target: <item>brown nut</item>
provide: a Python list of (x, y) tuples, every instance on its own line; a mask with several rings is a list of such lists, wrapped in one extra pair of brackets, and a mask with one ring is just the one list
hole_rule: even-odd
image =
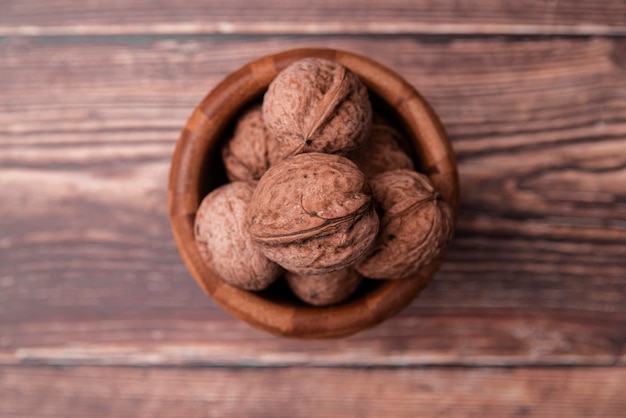
[(356, 270), (365, 277), (380, 279), (400, 279), (413, 275), (440, 255), (451, 239), (453, 232), (453, 213), (451, 207), (442, 200), (426, 176), (411, 170), (396, 170), (383, 173), (371, 180), (374, 195), (381, 207), (382, 215), (380, 230), (376, 242), (368, 252), (355, 266)]
[(365, 140), (371, 123), (372, 111), (367, 89), (356, 75), (337, 62), (319, 58), (306, 58), (292, 64), (281, 72), (270, 84), (263, 100), (263, 115), (269, 130), (281, 141), (291, 154), (306, 152), (319, 152), (344, 154), (360, 145)]
[(397, 169), (408, 169), (413, 170), (414, 166), (413, 162), (406, 152), (400, 147), (401, 134), (389, 123), (377, 120), (372, 126), (368, 137), (364, 144), (349, 154), (349, 158), (356, 163), (359, 168), (365, 173), (368, 178), (372, 178), (381, 173)]
[(268, 168), (285, 157), (285, 149), (266, 128), (262, 115), (261, 106), (257, 105), (246, 111), (237, 121), (233, 135), (224, 145), (222, 149), (222, 156), (229, 181), (257, 181)]
[(343, 301), (353, 294), (363, 280), (362, 276), (356, 272), (352, 267), (320, 275), (302, 275), (290, 272), (286, 272), (285, 277), (290, 288), (299, 299), (309, 304), (316, 306), (326, 306), (336, 304)]
[(260, 249), (249, 235), (244, 225), (246, 211), (254, 189), (252, 184), (245, 182), (233, 182), (224, 185), (214, 190), (203, 199), (195, 217), (195, 240), (201, 254), (207, 263), (229, 284), (248, 290), (260, 290), (270, 285), (282, 272), (279, 266), (265, 257)]
[(261, 247), (266, 256), (292, 272), (303, 274), (321, 274), (342, 269), (356, 262), (374, 242), (379, 224), (370, 187), (363, 173), (347, 158), (331, 154), (315, 153), (306, 153), (287, 158), (269, 169), (259, 181), (252, 197), (248, 211), (249, 231), (252, 237)]

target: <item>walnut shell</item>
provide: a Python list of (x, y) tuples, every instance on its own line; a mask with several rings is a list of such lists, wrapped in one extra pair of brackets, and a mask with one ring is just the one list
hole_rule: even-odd
[(440, 255), (451, 239), (453, 232), (453, 212), (450, 206), (442, 200), (426, 176), (411, 170), (402, 169), (385, 172), (371, 180), (372, 189), (382, 211), (381, 227), (376, 242), (368, 252), (355, 266), (356, 270), (365, 277), (380, 279), (400, 279), (413, 275)]
[(299, 299), (309, 304), (316, 306), (326, 306), (339, 303), (343, 301), (353, 294), (364, 278), (352, 268), (346, 268), (341, 270), (319, 275), (302, 275), (290, 272), (286, 272), (285, 277), (290, 288)]
[(222, 149), (222, 155), (228, 179), (232, 181), (257, 181), (269, 167), (286, 157), (285, 149), (267, 129), (263, 119), (261, 105), (257, 105), (243, 113), (237, 121), (233, 135), (224, 145)]
[(372, 111), (367, 89), (356, 75), (337, 62), (319, 58), (306, 58), (292, 64), (279, 73), (269, 86), (263, 100), (263, 115), (268, 128), (287, 149), (290, 154), (306, 152), (319, 152), (344, 154), (360, 145), (365, 140), (371, 124)]
[(408, 169), (413, 170), (414, 166), (413, 162), (406, 152), (400, 146), (401, 135), (393, 126), (388, 123), (377, 121), (372, 125), (369, 136), (363, 145), (350, 153), (349, 158), (356, 163), (359, 168), (365, 173), (368, 178), (372, 178), (381, 173), (397, 169)]
[(201, 254), (207, 263), (229, 284), (248, 290), (260, 290), (268, 286), (277, 279), (281, 272), (280, 266), (265, 257), (260, 249), (248, 234), (245, 225), (245, 217), (247, 208), (254, 189), (252, 184), (245, 182), (232, 182), (224, 185), (214, 190), (202, 200), (195, 218), (195, 240)]
[(252, 197), (248, 211), (249, 231), (252, 237), (261, 247), (266, 256), (292, 272), (303, 274), (321, 274), (342, 269), (356, 262), (374, 242), (379, 224), (370, 187), (364, 174), (347, 158), (331, 154), (315, 153), (306, 153), (287, 158), (269, 169), (259, 181)]

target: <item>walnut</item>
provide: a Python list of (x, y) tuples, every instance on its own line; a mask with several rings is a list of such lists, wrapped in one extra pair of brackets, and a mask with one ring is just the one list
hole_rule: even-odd
[(383, 172), (398, 169), (414, 169), (414, 165), (412, 160), (399, 144), (401, 139), (401, 135), (392, 125), (385, 121), (377, 119), (372, 125), (369, 136), (364, 144), (349, 154), (349, 158), (354, 161), (361, 170), (365, 173), (368, 178), (372, 178)]
[(318, 152), (344, 154), (357, 147), (364, 142), (371, 124), (372, 111), (367, 89), (356, 75), (337, 62), (318, 58), (306, 58), (292, 64), (278, 74), (270, 84), (263, 100), (263, 115), (269, 130), (281, 141), (291, 154), (306, 152)]
[(260, 290), (270, 285), (282, 272), (279, 266), (265, 257), (260, 249), (248, 234), (245, 225), (245, 214), (254, 189), (252, 184), (245, 182), (232, 182), (224, 185), (214, 190), (202, 200), (195, 218), (195, 240), (201, 254), (207, 263), (213, 266), (216, 272), (227, 282), (235, 286), (248, 290)]
[(331, 154), (317, 153), (307, 153), (289, 157), (273, 166), (261, 177), (253, 194), (248, 210), (249, 231), (252, 237), (261, 247), (265, 255), (286, 269), (299, 274), (321, 274), (342, 269), (356, 262), (374, 242), (379, 224), (370, 187), (364, 174), (347, 158)]
[(356, 270), (365, 277), (380, 279), (398, 279), (411, 276), (438, 257), (451, 239), (453, 231), (453, 213), (451, 207), (441, 199), (427, 177), (414, 171), (405, 169), (385, 172), (370, 180), (374, 195), (381, 207), (382, 213), (380, 230), (376, 242), (368, 252), (355, 266)]
[(341, 270), (319, 275), (302, 275), (290, 272), (286, 272), (285, 276), (290, 288), (298, 298), (307, 303), (316, 306), (326, 306), (339, 303), (348, 298), (358, 287), (364, 278), (352, 268), (346, 268)]
[(286, 157), (285, 149), (266, 128), (262, 114), (261, 105), (257, 105), (243, 113), (237, 121), (233, 135), (224, 145), (222, 149), (222, 156), (229, 181), (257, 181), (269, 167)]

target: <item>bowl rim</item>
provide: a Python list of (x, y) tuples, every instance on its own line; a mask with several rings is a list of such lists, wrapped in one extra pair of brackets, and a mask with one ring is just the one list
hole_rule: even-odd
[(383, 65), (369, 58), (352, 52), (328, 48), (296, 48), (264, 56), (250, 62), (228, 75), (211, 90), (195, 108), (181, 132), (172, 157), (168, 187), (168, 212), (172, 231), (179, 253), (192, 277), (208, 296), (230, 314), (254, 327), (276, 335), (303, 338), (319, 338), (344, 337), (372, 327), (395, 315), (407, 306), (433, 278), (445, 257), (446, 247), (439, 258), (419, 271), (415, 277), (400, 280), (386, 281), (360, 297), (335, 306), (323, 307), (303, 306), (269, 300), (261, 294), (239, 289), (224, 282), (204, 261), (194, 242), (194, 218), (201, 200), (199, 193), (201, 178), (208, 156), (219, 150), (224, 131), (239, 111), (262, 95), (273, 78), (283, 69), (293, 62), (306, 57), (317, 57), (338, 61), (359, 76), (370, 92), (392, 107), (402, 121), (422, 162), (422, 172), (428, 176), (444, 200), (452, 206), (456, 225), (459, 203), (459, 183), (457, 166), (453, 150), (441, 121), (430, 105), (415, 88), (399, 75)]

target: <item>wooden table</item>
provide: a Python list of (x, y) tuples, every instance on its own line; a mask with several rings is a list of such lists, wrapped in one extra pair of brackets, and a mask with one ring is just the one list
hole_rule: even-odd
[[(169, 2), (153, 0), (123, 1), (0, 0), (0, 417), (334, 417), (526, 416), (543, 417), (625, 417), (626, 409), (626, 1), (585, 2), (573, 0), (526, 1), (412, 0), (322, 2), (269, 0), (263, 6), (246, 0)], [(225, 75), (261, 55), (302, 46), (332, 47), (367, 55), (398, 72), (423, 93), (443, 119), (458, 158), (462, 189), (460, 220), (452, 249), (434, 282), (404, 312), (375, 328), (343, 340), (303, 341), (273, 337), (236, 320), (204, 296), (183, 265), (173, 241), (167, 216), (166, 193), (170, 158), (179, 133), (194, 106)]]

